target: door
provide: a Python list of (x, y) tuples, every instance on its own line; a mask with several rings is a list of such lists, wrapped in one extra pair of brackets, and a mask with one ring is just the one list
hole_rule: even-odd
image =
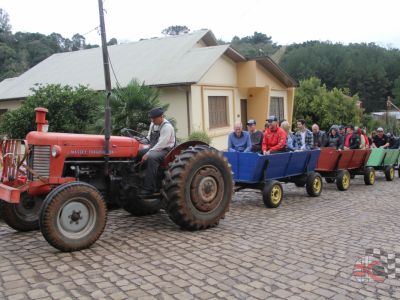
[(247, 99), (242, 99), (240, 100), (241, 108), (241, 121), (243, 125), (244, 128), (246, 128), (247, 120), (248, 120), (247, 111)]

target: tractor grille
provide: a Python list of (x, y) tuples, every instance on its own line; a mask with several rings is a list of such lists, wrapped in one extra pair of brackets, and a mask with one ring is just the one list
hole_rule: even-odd
[(50, 159), (51, 153), (50, 146), (41, 146), (35, 145), (37, 146), (33, 146), (31, 167), (33, 169), (34, 173), (29, 176), (33, 178), (33, 180), (37, 180), (39, 175), (40, 176), (45, 177), (49, 177), (50, 175)]

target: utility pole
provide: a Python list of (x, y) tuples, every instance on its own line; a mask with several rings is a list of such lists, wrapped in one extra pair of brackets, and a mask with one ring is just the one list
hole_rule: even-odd
[(389, 112), (390, 102), (391, 102), (390, 100), (390, 96), (387, 97), (386, 106), (386, 130), (388, 130), (389, 126), (389, 114), (388, 116)]
[(98, 0), (100, 23), (101, 38), (102, 44), (103, 64), (104, 68), (105, 84), (106, 90), (105, 113), (105, 144), (104, 148), (105, 168), (105, 175), (108, 176), (108, 165), (110, 153), (109, 148), (109, 144), (111, 132), (111, 110), (110, 105), (109, 98), (111, 94), (111, 82), (110, 75), (109, 58), (107, 46), (106, 33), (104, 18), (103, 0)]

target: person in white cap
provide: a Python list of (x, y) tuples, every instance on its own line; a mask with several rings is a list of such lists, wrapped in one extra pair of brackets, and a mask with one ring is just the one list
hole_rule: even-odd
[(388, 137), (384, 134), (384, 131), (382, 127), (378, 127), (380, 128), (377, 128), (377, 133), (374, 137), (373, 139), (372, 148), (388, 148), (389, 146), (389, 141)]

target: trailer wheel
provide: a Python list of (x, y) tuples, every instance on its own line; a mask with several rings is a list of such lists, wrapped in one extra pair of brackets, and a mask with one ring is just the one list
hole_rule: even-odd
[(387, 181), (393, 181), (395, 175), (395, 171), (393, 166), (391, 165), (387, 165), (389, 166), (386, 166), (384, 171), (385, 175)]
[(199, 147), (195, 146), (182, 151), (169, 166), (169, 168), (165, 173), (165, 178), (163, 182), (164, 191), (163, 192), (167, 206), (166, 210), (171, 220), (183, 229), (190, 230), (195, 230), (204, 229), (215, 226), (219, 223), (220, 219), (224, 217), (226, 211), (228, 211), (233, 192), (233, 184), (231, 168), (222, 153), (212, 148), (203, 146)]
[(375, 169), (372, 167), (366, 167), (364, 171), (364, 183), (367, 185), (373, 185), (375, 182)]
[(316, 197), (320, 195), (323, 187), (322, 179), (321, 175), (315, 172), (311, 172), (307, 177), (306, 190), (309, 196)]
[(263, 201), (266, 207), (271, 208), (276, 208), (281, 204), (283, 197), (283, 192), (282, 185), (277, 181), (273, 180), (265, 183), (263, 191)]
[(337, 175), (336, 180), (336, 185), (339, 191), (345, 191), (349, 188), (350, 184), (350, 173), (346, 170), (340, 170)]
[(31, 197), (26, 193), (21, 194), (20, 203), (16, 204), (3, 201), (0, 201), (0, 209), (1, 217), (7, 225), (16, 230), (22, 232), (34, 231), (39, 229), (39, 216), (41, 207), (43, 202), (43, 198), (39, 197)]
[(327, 177), (325, 179), (326, 183), (334, 183), (336, 179), (337, 178), (333, 178)]
[(398, 176), (400, 179), (400, 164), (398, 167)]
[(44, 202), (40, 217), (40, 229), (45, 239), (54, 247), (64, 252), (70, 252), (84, 249), (90, 247), (99, 238), (103, 231), (106, 223), (107, 215), (107, 211), (105, 202), (99, 191), (94, 187), (86, 183), (80, 182), (73, 182), (59, 186), (48, 194)]
[(294, 183), (296, 187), (300, 187), (300, 188), (305, 186), (307, 181), (307, 176), (303, 175), (298, 177), (294, 180)]

